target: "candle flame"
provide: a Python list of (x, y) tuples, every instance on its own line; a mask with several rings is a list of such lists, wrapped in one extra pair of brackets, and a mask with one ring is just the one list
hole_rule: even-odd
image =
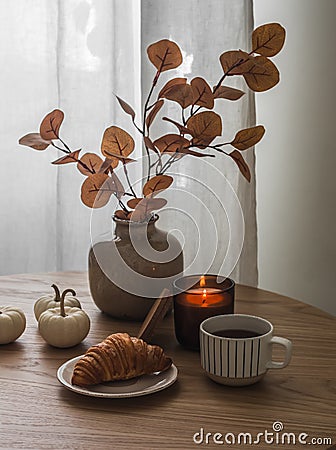
[[(206, 304), (207, 296), (207, 292), (205, 288), (203, 289), (202, 300), (202, 306), (205, 306)], [(205, 277), (203, 274), (200, 279), (200, 287), (204, 287), (206, 283), (205, 282)]]

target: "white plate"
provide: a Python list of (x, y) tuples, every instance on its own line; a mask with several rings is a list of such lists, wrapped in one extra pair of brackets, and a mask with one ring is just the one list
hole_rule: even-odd
[(167, 370), (163, 372), (159, 372), (149, 375), (144, 375), (140, 377), (123, 381), (108, 382), (92, 386), (86, 388), (77, 386), (71, 384), (71, 379), (74, 367), (76, 363), (83, 355), (79, 356), (69, 360), (59, 367), (57, 374), (57, 378), (64, 386), (70, 390), (83, 395), (106, 398), (123, 398), (147, 395), (164, 389), (172, 385), (177, 379), (178, 370), (174, 364)]

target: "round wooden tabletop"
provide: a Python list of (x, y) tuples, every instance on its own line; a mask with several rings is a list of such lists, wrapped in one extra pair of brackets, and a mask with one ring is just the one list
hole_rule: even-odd
[[(172, 316), (165, 318), (151, 340), (163, 347), (179, 370), (177, 382), (165, 390), (147, 396), (124, 399), (103, 399), (83, 396), (65, 389), (56, 378), (57, 368), (70, 358), (84, 353), (88, 347), (103, 340), (108, 334), (123, 331), (136, 336), (141, 324), (117, 321), (100, 312), (90, 298), (86, 273), (70, 272), (0, 277), (0, 305), (12, 305), (22, 307), (27, 317), (27, 329), (15, 343), (0, 346), (0, 448), (58, 449), (62, 448), (109, 449), (193, 449), (197, 443), (212, 448), (241, 448), (245, 444), (264, 449), (277, 445), (287, 450), (299, 447), (305, 443), (325, 450), (336, 444), (335, 421), (336, 330), (334, 317), (306, 304), (269, 292), (245, 286), (237, 286), (235, 311), (264, 317), (273, 323), (276, 335), (286, 337), (293, 342), (293, 354), (291, 364), (283, 370), (270, 370), (260, 383), (242, 388), (221, 386), (208, 379), (201, 369), (198, 353), (185, 350), (177, 342), (174, 335)], [(44, 294), (51, 292), (51, 283), (59, 285), (62, 289), (73, 288), (91, 319), (91, 331), (81, 345), (68, 349), (56, 349), (45, 343), (39, 334), (33, 312), (34, 302)], [(275, 358), (283, 356), (280, 350), (275, 352)]]

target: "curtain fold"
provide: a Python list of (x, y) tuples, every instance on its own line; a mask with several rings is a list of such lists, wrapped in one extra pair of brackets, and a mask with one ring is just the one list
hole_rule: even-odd
[[(3, 92), (1, 107), (2, 164), (0, 168), (2, 186), (1, 195), (1, 250), (0, 274), (60, 270), (85, 270), (93, 223), (95, 236), (111, 227), (109, 215), (91, 217), (91, 211), (80, 202), (80, 187), (83, 177), (72, 165), (55, 167), (49, 163), (62, 155), (52, 148), (39, 152), (17, 145), (18, 138), (29, 132), (37, 131), (40, 121), (46, 113), (57, 107), (67, 113), (61, 129), (63, 138), (73, 150), (98, 153), (103, 132), (107, 126), (116, 125), (135, 135), (131, 121), (118, 105), (114, 93), (132, 105), (140, 118), (141, 106), (152, 80), (155, 68), (147, 61), (146, 47), (151, 43), (164, 38), (176, 41), (182, 48), (185, 64), (174, 71), (175, 76), (203, 77), (214, 86), (222, 73), (218, 58), (223, 51), (239, 48), (249, 49), (249, 38), (253, 27), (252, 0), (213, 0), (206, 2), (198, 0), (141, 0), (61, 0), (50, 2), (42, 0), (1, 0), (0, 34), (3, 45), (3, 62), (0, 76)], [(184, 241), (188, 272), (202, 271), (205, 262), (213, 272), (236, 266), (232, 274), (237, 281), (253, 285), (257, 284), (255, 197), (255, 179), (249, 185), (238, 172), (233, 161), (216, 156), (216, 160), (207, 160), (207, 171), (197, 158), (186, 157), (174, 167), (176, 179), (175, 190), (166, 194), (171, 207), (161, 213), (160, 228), (181, 230), (177, 235)], [(219, 102), (218, 110), (224, 117), (223, 138), (232, 138), (237, 130), (255, 124), (254, 95), (247, 94), (238, 102)], [(239, 251), (239, 242), (235, 244), (236, 234), (244, 231), (233, 190), (239, 198), (245, 221), (245, 241), (240, 259), (235, 265), (235, 256)], [(157, 137), (174, 129), (158, 119), (153, 129)], [(242, 79), (235, 77), (225, 84), (247, 90)], [(223, 269), (222, 263), (228, 250), (230, 231), (234, 249)], [(172, 102), (167, 102), (165, 113), (173, 117), (177, 111)], [(135, 164), (130, 170), (132, 176), (141, 177), (141, 168)], [(247, 159), (254, 174), (254, 155), (249, 150)], [(141, 139), (136, 136), (136, 153), (141, 156)], [(222, 184), (222, 177), (216, 175), (218, 171), (230, 182)], [(168, 72), (162, 75), (163, 80), (172, 74)], [(189, 191), (193, 198), (186, 196)]]
[[(161, 214), (160, 226), (168, 230), (174, 228), (180, 231), (177, 236), (183, 235), (184, 239), (187, 273), (199, 273), (210, 272), (230, 275), (237, 281), (251, 285), (257, 286), (257, 251), (255, 206), (254, 152), (249, 150), (247, 159), (253, 175), (250, 185), (240, 174), (234, 162), (230, 158), (217, 154), (215, 158), (210, 159), (187, 157), (175, 163), (171, 173), (175, 180), (175, 190), (167, 191), (168, 209)], [(219, 55), (225, 51), (239, 49), (250, 50), (251, 33), (253, 29), (253, 13), (251, 0), (213, 0), (205, 2), (201, 0), (142, 0), (141, 5), (142, 95), (144, 101), (156, 70), (148, 61), (146, 51), (148, 45), (164, 38), (171, 39), (180, 46), (185, 62), (175, 70), (164, 72), (161, 77), (163, 82), (173, 76), (186, 77), (189, 82), (192, 78), (200, 76), (205, 78), (211, 86), (215, 86), (223, 73), (219, 61)], [(217, 100), (215, 110), (221, 114), (223, 119), (223, 137), (226, 142), (232, 140), (237, 130), (255, 125), (255, 106), (253, 93), (249, 93), (246, 85), (242, 77), (228, 77), (224, 84), (241, 89), (248, 93), (237, 102)], [(178, 131), (174, 126), (158, 120), (154, 128), (154, 137)], [(180, 109), (172, 101), (163, 107), (161, 116), (167, 115), (180, 121)], [(240, 251), (241, 241), (245, 234), (245, 238), (241, 256), (236, 264)], [(242, 210), (238, 206), (233, 190), (237, 194)]]
[[(114, 93), (126, 92), (130, 102), (136, 106), (139, 101), (138, 79), (139, 75), (139, 64), (134, 56), (138, 54), (139, 30), (139, 19), (137, 3), (129, 0), (111, 2), (110, 0), (71, 1), (59, 0), (58, 61), (60, 101), (58, 106), (67, 113), (62, 130), (69, 140), (73, 149), (83, 148), (83, 152), (99, 153), (101, 140), (105, 128), (115, 123), (131, 131), (131, 124), (117, 103)], [(84, 177), (71, 166), (58, 167), (58, 251), (57, 270), (86, 269), (88, 248), (89, 244), (91, 211), (82, 204), (79, 198), (81, 183)], [(110, 218), (107, 225), (112, 226)]]

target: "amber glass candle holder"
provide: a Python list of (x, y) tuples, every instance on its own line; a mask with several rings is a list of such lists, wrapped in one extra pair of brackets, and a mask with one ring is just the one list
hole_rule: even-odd
[(216, 275), (192, 275), (177, 279), (174, 283), (174, 314), (175, 334), (178, 341), (182, 346), (192, 350), (199, 350), (199, 329), (201, 322), (208, 318), (213, 316), (234, 313), (234, 294), (235, 284), (232, 279)]

